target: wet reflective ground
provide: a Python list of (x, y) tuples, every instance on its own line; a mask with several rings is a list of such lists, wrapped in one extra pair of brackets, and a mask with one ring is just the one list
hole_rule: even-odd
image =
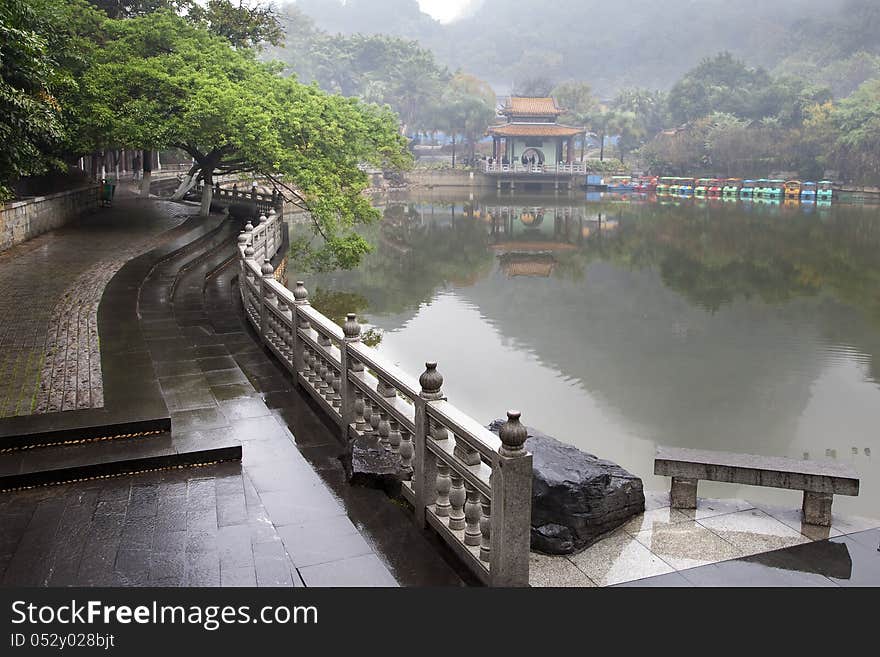
[[(502, 415), (506, 408), (519, 407), (526, 422), (585, 450), (616, 461), (643, 478), (648, 489), (663, 489), (667, 482), (652, 475), (655, 444), (846, 461), (863, 476), (859, 498), (835, 498), (836, 513), (880, 517), (880, 469), (873, 457), (879, 447), (880, 393), (876, 356), (880, 355), (880, 209), (848, 206), (818, 207), (691, 200), (587, 202), (582, 194), (470, 197), (466, 191), (454, 196), (403, 197), (383, 205), (385, 221), (366, 230), (376, 249), (357, 271), (305, 276), (314, 306), (331, 316), (357, 310), (380, 350), (414, 375), (428, 358), (439, 361), (449, 399), (484, 423)], [(800, 493), (701, 482), (700, 496), (744, 499), (798, 508)]]

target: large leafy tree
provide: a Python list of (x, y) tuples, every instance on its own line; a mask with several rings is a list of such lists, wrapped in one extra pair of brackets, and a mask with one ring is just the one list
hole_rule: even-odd
[(79, 149), (79, 136), (70, 127), (85, 110), (77, 103), (78, 77), (86, 66), (88, 54), (94, 44), (87, 38), (98, 30), (101, 17), (81, 0), (54, 3), (50, 0), (6, 0), (0, 6), (0, 140), (3, 144), (0, 154), (0, 197), (8, 197), (11, 193), (10, 185), (17, 177), (38, 174), (52, 168), (62, 168), (66, 153)]
[(845, 175), (860, 182), (880, 183), (880, 78), (865, 83), (850, 97), (841, 101), (830, 116), (839, 133), (837, 141), (838, 160)]
[(249, 172), (270, 177), (286, 190), (288, 199), (310, 215), (317, 241), (299, 245), (298, 255), (319, 267), (352, 266), (369, 247), (353, 230), (356, 224), (377, 217), (363, 193), (369, 180), (362, 166), (405, 166), (408, 161), (391, 112), (352, 99), (329, 95), (316, 88), (278, 75), (274, 67), (258, 62), (249, 49), (235, 49), (224, 39), (210, 34), (169, 11), (157, 11), (141, 18), (108, 23), (108, 42), (84, 80), (96, 122), (111, 143), (133, 147), (180, 148), (196, 160), (189, 176), (205, 181), (202, 212), (210, 208), (212, 184), (217, 173)]
[(452, 166), (455, 167), (455, 144), (458, 137), (463, 137), (470, 147), (471, 160), (475, 156), (476, 144), (496, 115), (496, 97), (494, 92), (486, 82), (467, 74), (457, 73), (448, 83), (435, 107), (434, 123), (452, 137)]

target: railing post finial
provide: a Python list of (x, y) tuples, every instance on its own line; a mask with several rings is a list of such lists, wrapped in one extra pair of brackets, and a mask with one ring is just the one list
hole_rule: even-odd
[(246, 223), (245, 227), (245, 231), (248, 232), (253, 232), (254, 228), (254, 227), (250, 219)]
[(361, 327), (357, 321), (355, 313), (347, 313), (346, 320), (342, 327), (346, 342), (356, 342), (360, 341)]
[(274, 277), (274, 268), (272, 265), (270, 260), (267, 257), (261, 267), (261, 274), (265, 277)]
[(246, 244), (249, 240), (250, 239), (247, 234), (244, 230), (241, 230), (237, 240), (240, 245)]
[(305, 287), (303, 281), (297, 281), (295, 287), (293, 291), (293, 295), (295, 300), (295, 304), (300, 305), (304, 305), (308, 304), (308, 291)]
[(499, 454), (506, 457), (514, 457), (521, 456), (525, 454), (524, 444), (528, 437), (528, 432), (525, 426), (520, 423), (521, 412), (510, 409), (507, 413), (508, 419), (500, 429), (499, 434), (502, 444), (499, 450)]
[(419, 382), (422, 388), (420, 394), (423, 399), (431, 401), (443, 399), (442, 389), (443, 377), (437, 369), (437, 362), (425, 362), (426, 369), (419, 378)]
[(253, 259), (254, 255), (254, 251), (253, 247), (251, 243), (248, 243), (248, 245), (245, 250), (245, 258), (248, 259)]

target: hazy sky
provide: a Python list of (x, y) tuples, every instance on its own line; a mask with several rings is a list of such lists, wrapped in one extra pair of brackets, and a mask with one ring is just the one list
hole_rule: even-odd
[(447, 22), (457, 17), (468, 5), (472, 4), (475, 0), (418, 0), (421, 10), (442, 22)]

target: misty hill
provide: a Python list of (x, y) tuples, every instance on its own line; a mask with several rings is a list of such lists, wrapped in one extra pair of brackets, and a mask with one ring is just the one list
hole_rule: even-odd
[[(742, 0), (632, 0), (612, 4), (603, 0), (556, 0), (551, 3), (536, 3), (532, 0), (482, 0), (465, 16), (445, 26), (420, 11), (417, 0), (305, 0), (298, 0), (296, 6), (313, 19), (319, 28), (333, 33), (385, 33), (415, 39), (435, 52), (439, 60), (454, 69), (460, 67), (490, 82), (501, 93), (519, 81), (540, 76), (556, 82), (571, 79), (588, 80), (599, 93), (609, 95), (621, 87), (667, 88), (703, 57), (725, 50), (755, 66), (819, 78), (823, 84), (833, 84), (839, 78), (866, 78), (880, 74), (880, 4), (873, 0)], [(835, 91), (843, 95), (855, 88), (846, 80)]]

